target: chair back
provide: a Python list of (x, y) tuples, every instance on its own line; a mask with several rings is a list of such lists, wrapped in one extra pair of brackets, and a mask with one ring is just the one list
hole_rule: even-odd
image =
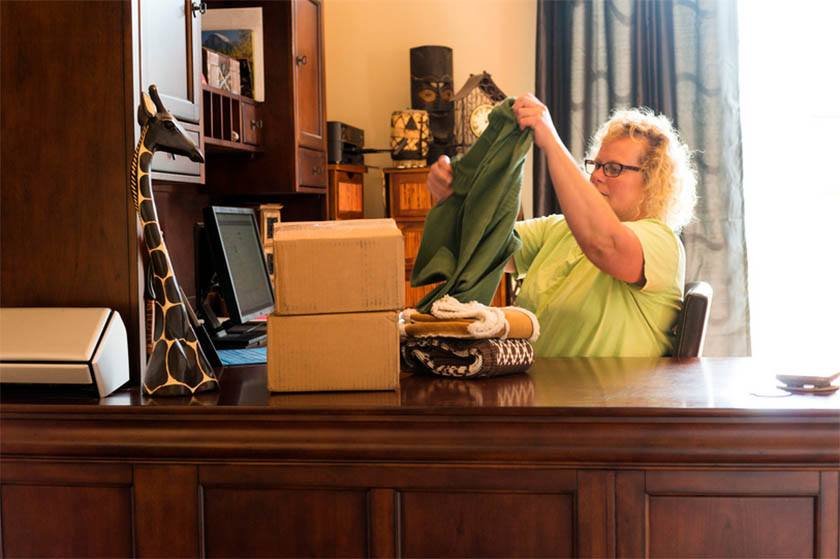
[(683, 306), (678, 316), (674, 327), (675, 331), (675, 341), (672, 356), (677, 358), (700, 357), (702, 354), (713, 294), (713, 288), (706, 282), (705, 281), (690, 282), (685, 285)]

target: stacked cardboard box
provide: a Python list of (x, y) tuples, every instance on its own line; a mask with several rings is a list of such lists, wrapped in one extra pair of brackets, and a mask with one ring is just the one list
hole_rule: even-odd
[(276, 226), (274, 239), (275, 313), (268, 319), (268, 386), (271, 391), (286, 392), (347, 390), (393, 390), (399, 386), (399, 336), (397, 324), (398, 314), (404, 303), (404, 247), (402, 235), (391, 218), (341, 221), (282, 223)]

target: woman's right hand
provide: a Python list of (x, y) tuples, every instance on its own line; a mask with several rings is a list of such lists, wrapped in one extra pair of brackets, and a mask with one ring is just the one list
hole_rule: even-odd
[(453, 179), (452, 168), (449, 157), (445, 155), (441, 155), (437, 161), (431, 167), (427, 179), (427, 187), (432, 197), (434, 203), (436, 204), (446, 199), (452, 195), (452, 183)]

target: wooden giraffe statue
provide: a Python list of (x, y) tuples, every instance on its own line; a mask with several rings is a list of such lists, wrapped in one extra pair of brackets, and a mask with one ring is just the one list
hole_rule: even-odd
[(149, 253), (146, 294), (154, 299), (153, 346), (143, 379), (144, 392), (148, 395), (161, 396), (182, 396), (217, 389), (218, 385), (213, 369), (199, 344), (188, 316), (187, 305), (175, 276), (169, 255), (160, 228), (151, 186), (150, 169), (153, 153), (160, 151), (186, 156), (196, 162), (204, 162), (204, 156), (177, 121), (164, 107), (155, 85), (150, 85), (148, 94), (141, 92), (142, 99), (138, 109), (138, 120), (141, 127), (140, 137), (132, 162), (131, 189), (134, 202), (140, 218), (145, 244)]

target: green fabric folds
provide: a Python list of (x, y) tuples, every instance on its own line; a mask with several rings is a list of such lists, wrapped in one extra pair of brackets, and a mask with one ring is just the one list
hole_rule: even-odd
[(444, 282), (423, 298), (417, 307), (420, 312), (429, 312), (432, 302), (447, 294), (462, 302), (477, 301), (483, 304), (489, 304), (502, 276), (505, 264), (521, 243), (513, 228), (520, 205), (519, 199), (525, 159), (533, 141), (531, 128), (520, 130), (512, 110), (513, 98), (508, 98), (491, 111), (488, 128), (467, 153), (453, 164), (453, 195), (430, 210), (426, 219), (421, 243), (411, 277), (411, 286), (418, 286)]

